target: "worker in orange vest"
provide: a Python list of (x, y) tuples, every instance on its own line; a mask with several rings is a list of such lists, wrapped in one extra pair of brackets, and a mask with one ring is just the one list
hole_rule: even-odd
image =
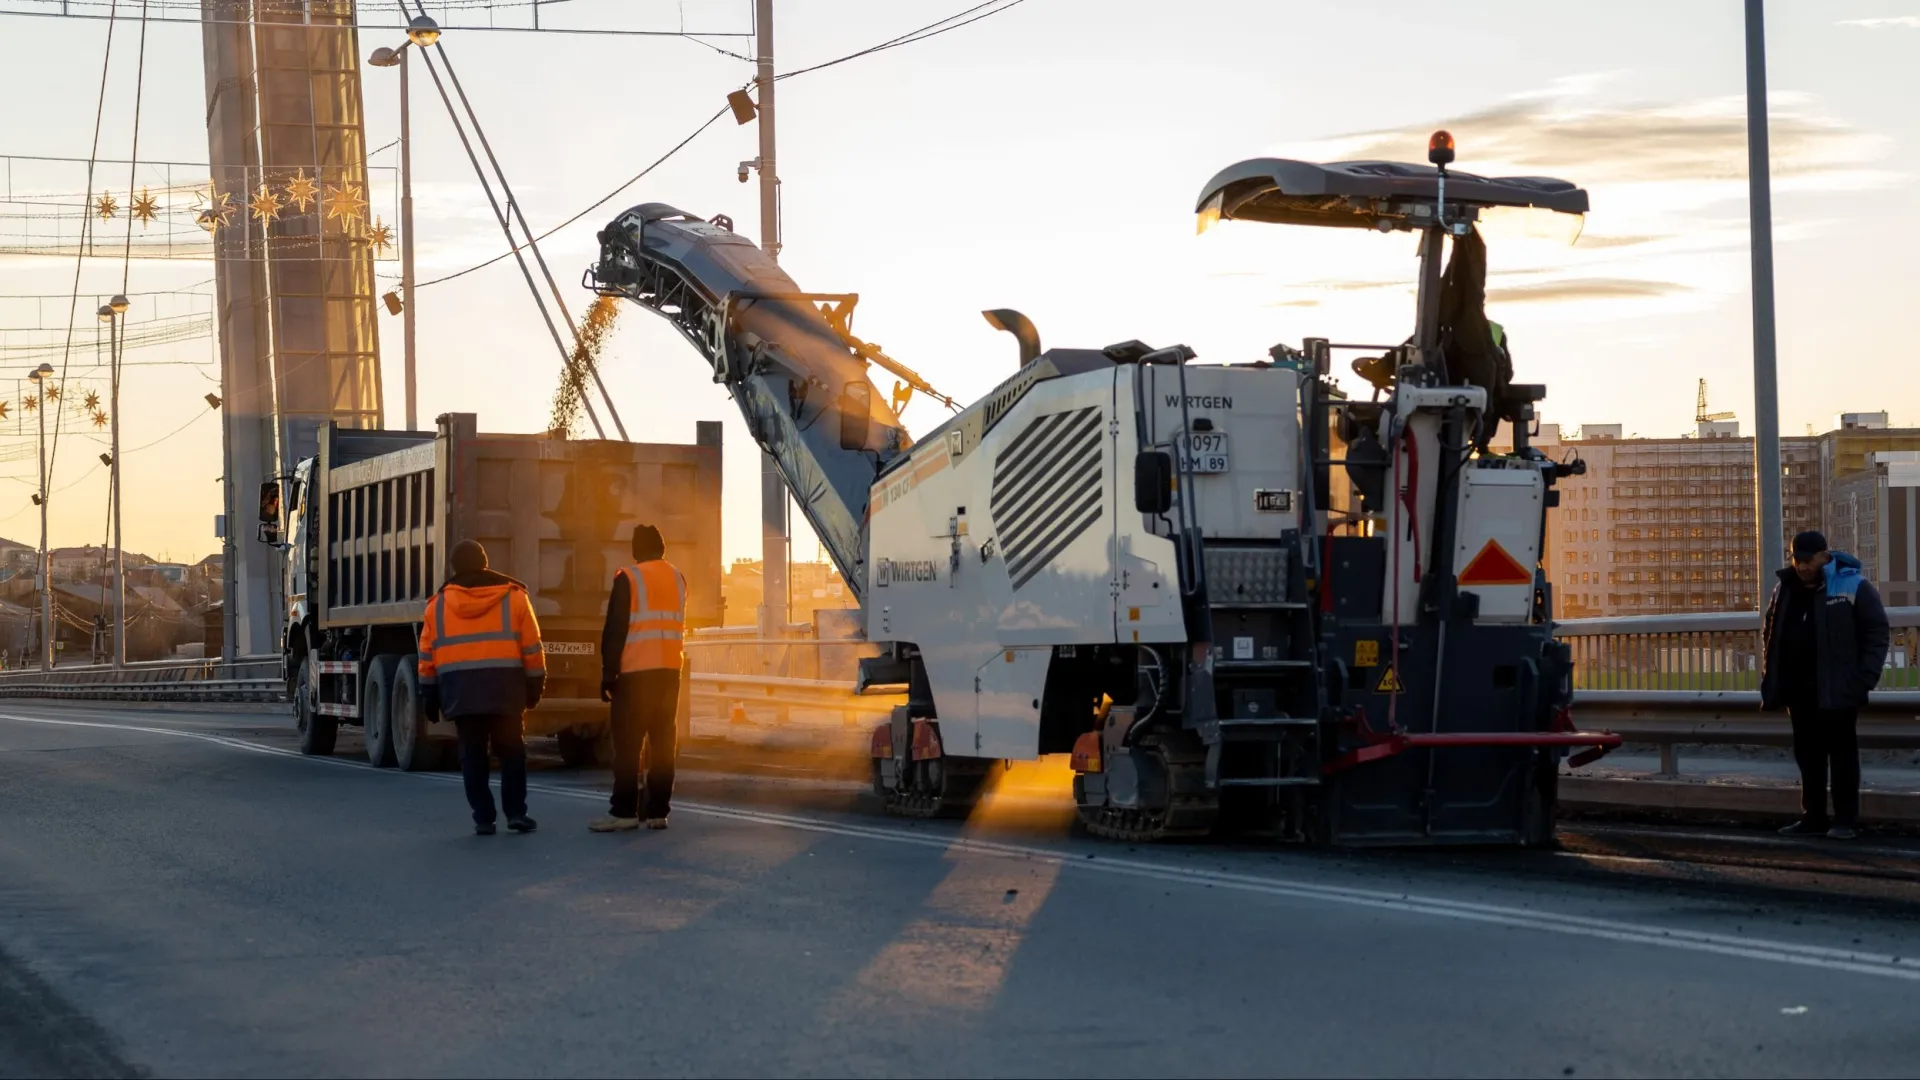
[(514, 579), (489, 569), (484, 547), (474, 540), (458, 542), (451, 554), (452, 575), (427, 604), (418, 645), (418, 677), (428, 720), (443, 714), (456, 724), (465, 791), (478, 835), (494, 835), (496, 810), (488, 784), (490, 752), (501, 761), (501, 798), (511, 832), (533, 832), (538, 825), (527, 813), (527, 767), (522, 714), (541, 700), (545, 681), (544, 654), (538, 624), (526, 588)]
[[(648, 829), (666, 829), (675, 767), (677, 710), (684, 641), (686, 578), (664, 558), (664, 542), (657, 528), (644, 524), (635, 527), (631, 542), (635, 562), (615, 573), (601, 642), (602, 700), (611, 702), (614, 783), (609, 816), (590, 823), (593, 832), (636, 830), (643, 821)], [(643, 742), (648, 744), (643, 807), (639, 778)]]

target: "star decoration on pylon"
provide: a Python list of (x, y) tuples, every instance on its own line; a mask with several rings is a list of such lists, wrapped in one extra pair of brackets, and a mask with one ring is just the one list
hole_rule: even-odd
[(100, 399), (98, 392), (89, 390), (86, 395), (83, 402), (84, 407), (90, 411), (98, 411), (99, 407)]
[(49, 384), (44, 391), (46, 397), (49, 402), (56, 402), (60, 400), (62, 392), (61, 387), (57, 384)]
[(209, 227), (217, 227), (229, 224), (235, 211), (228, 193), (216, 190), (211, 185), (207, 191), (199, 193), (193, 208), (196, 212), (196, 219)]
[(108, 416), (104, 412), (94, 411), (91, 416), (94, 427), (97, 429), (105, 428), (109, 422)]
[(158, 200), (151, 196), (147, 189), (143, 188), (140, 196), (132, 201), (130, 212), (134, 218), (142, 222), (144, 226), (154, 220), (159, 210)]
[(11, 402), (5, 401), (0, 401), (0, 420), (6, 420), (11, 409)]
[(285, 186), (287, 201), (303, 213), (318, 199), (319, 189), (314, 179), (306, 176), (303, 170)]
[(393, 240), (393, 231), (391, 226), (376, 218), (375, 222), (370, 235), (370, 239), (378, 251), (384, 252), (392, 246)]
[(108, 220), (114, 217), (118, 209), (117, 200), (110, 194), (103, 194), (96, 200), (95, 208), (101, 220)]
[(39, 404), (38, 396), (28, 395), (22, 399), (22, 405), (24, 410), (28, 412), (33, 412), (37, 411)]
[(367, 206), (367, 202), (358, 185), (348, 183), (338, 187), (328, 186), (326, 196), (326, 216), (345, 222), (360, 217)]
[(271, 221), (277, 217), (281, 207), (281, 201), (278, 195), (263, 184), (259, 188), (249, 205), (254, 216), (263, 222)]

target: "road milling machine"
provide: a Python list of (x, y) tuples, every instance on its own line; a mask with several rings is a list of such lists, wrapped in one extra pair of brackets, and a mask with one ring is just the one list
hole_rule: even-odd
[[(908, 702), (872, 732), (873, 786), (892, 812), (923, 817), (965, 811), (1001, 762), (1070, 753), (1081, 822), (1096, 835), (1143, 842), (1229, 830), (1340, 844), (1551, 842), (1559, 761), (1581, 764), (1618, 745), (1617, 735), (1576, 731), (1570, 716), (1572, 655), (1551, 633), (1549, 584), (1538, 563), (1555, 480), (1582, 468), (1549, 460), (1527, 440), (1544, 386), (1513, 382), (1505, 344), (1484, 313), (1485, 249), (1475, 223), (1493, 207), (1584, 215), (1587, 193), (1564, 180), (1484, 177), (1451, 171), (1452, 137), (1436, 133), (1427, 165), (1254, 159), (1219, 172), (1200, 194), (1200, 221), (1242, 220), (1417, 236), (1418, 284), (1413, 334), (1394, 345), (1358, 345), (1311, 338), (1252, 362), (1203, 365), (1186, 345), (1042, 349), (1034, 325), (1012, 310), (985, 314), (1019, 341), (1019, 367), (995, 389), (917, 441), (902, 428), (897, 409), (925, 381), (850, 331), (855, 295), (806, 293), (723, 217), (705, 220), (658, 203), (631, 208), (599, 234), (601, 253), (585, 284), (666, 316), (707, 359), (863, 605), (868, 638), (884, 651), (861, 665), (860, 688), (905, 687)], [(1331, 376), (1342, 353), (1373, 390), (1365, 400), (1345, 395)], [(901, 378), (889, 403), (866, 377), (869, 361)], [(1509, 425), (1508, 449), (1493, 449), (1498, 424)]]

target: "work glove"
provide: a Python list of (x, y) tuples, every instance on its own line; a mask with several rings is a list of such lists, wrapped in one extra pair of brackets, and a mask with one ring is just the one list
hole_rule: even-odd
[(608, 703), (612, 701), (618, 677), (611, 677), (603, 676), (600, 685), (600, 696), (602, 701)]
[(543, 695), (545, 680), (544, 675), (528, 677), (526, 687), (526, 708), (531, 709), (538, 705)]

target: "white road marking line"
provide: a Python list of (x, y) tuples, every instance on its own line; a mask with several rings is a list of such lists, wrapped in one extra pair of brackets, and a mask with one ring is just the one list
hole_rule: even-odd
[[(1427, 896), (1319, 884), (1156, 863), (1096, 853), (1078, 853), (955, 836), (916, 835), (896, 829), (843, 823), (729, 806), (682, 802), (675, 809), (718, 819), (981, 856), (1038, 860), (1098, 873), (1443, 918), (1558, 934), (1920, 982), (1920, 958), (1908, 957), (1650, 925)], [(48, 726), (107, 729), (188, 739), (245, 751), (380, 774), (446, 783), (459, 783), (459, 776), (441, 773), (400, 773), (345, 759), (302, 755), (299, 751), (201, 732), (134, 724), (29, 717), (0, 713), (0, 720)], [(529, 791), (596, 802), (606, 798), (600, 791), (532, 782)]]
[(1729, 833), (1647, 829), (1628, 826), (1576, 823), (1567, 831), (1598, 838), (1610, 835), (1675, 840), (1699, 840), (1767, 848), (1789, 852), (1794, 851), (1839, 854), (1876, 855), (1911, 858), (1920, 855), (1915, 849), (1843, 843), (1817, 846), (1818, 840), (1811, 838), (1794, 839), (1776, 836), (1751, 836)]

